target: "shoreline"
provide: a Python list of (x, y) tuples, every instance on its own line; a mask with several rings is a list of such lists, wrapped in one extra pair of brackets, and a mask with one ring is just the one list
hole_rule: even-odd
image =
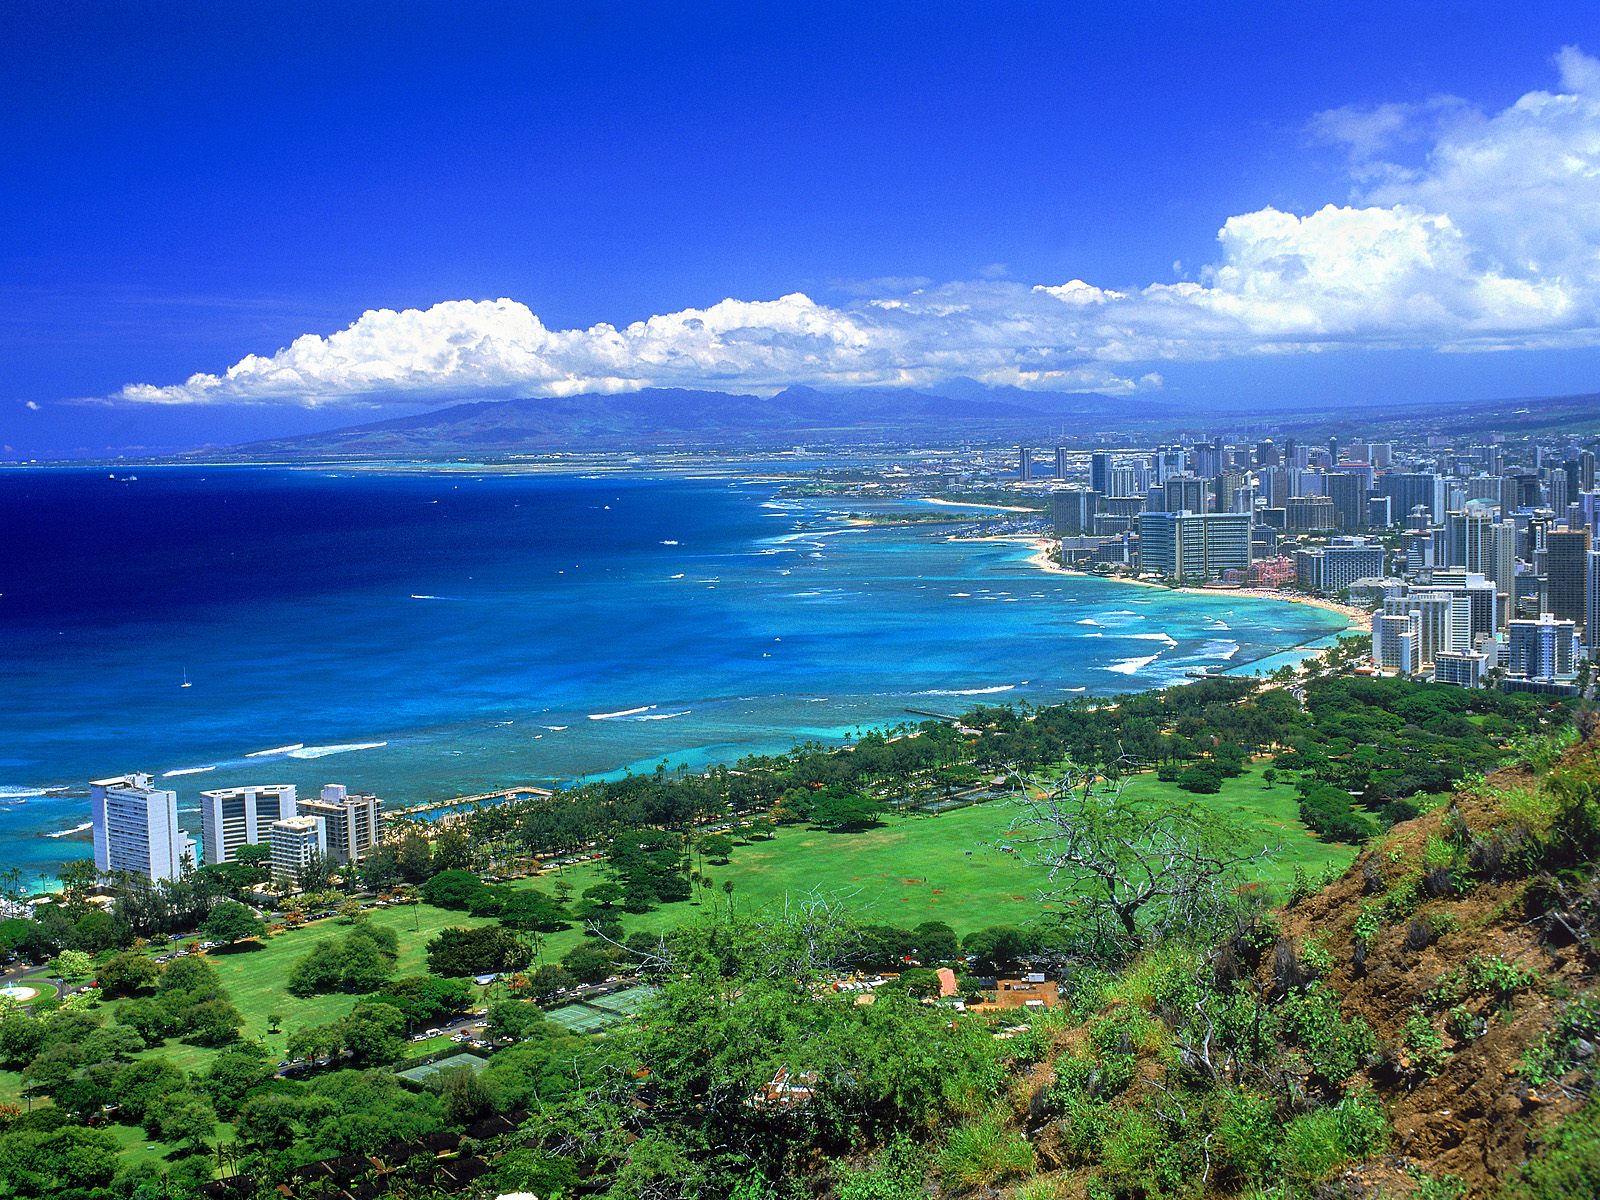
[(1330, 612), (1343, 618), (1347, 626), (1341, 633), (1369, 632), (1371, 612), (1327, 598), (1285, 593), (1271, 589), (1236, 586), (1201, 587), (1189, 586), (1174, 587), (1150, 580), (1114, 575), (1100, 575), (1063, 566), (1051, 556), (1053, 544), (1049, 538), (1025, 535), (991, 535), (982, 537), (964, 538), (950, 537), (946, 541), (976, 543), (1008, 543), (1023, 546), (1033, 551), (1024, 561), (1035, 568), (1052, 573), (1083, 578), (1102, 579), (1110, 582), (1157, 589), (1167, 593), (1212, 596), (1237, 596), (1297, 604)]

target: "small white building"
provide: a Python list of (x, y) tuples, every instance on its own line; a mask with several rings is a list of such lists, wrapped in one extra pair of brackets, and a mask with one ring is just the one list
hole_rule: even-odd
[(292, 816), (271, 822), (268, 828), (268, 840), (272, 850), (272, 876), (276, 883), (297, 885), (315, 859), (327, 853), (325, 824), (321, 818), (310, 816)]

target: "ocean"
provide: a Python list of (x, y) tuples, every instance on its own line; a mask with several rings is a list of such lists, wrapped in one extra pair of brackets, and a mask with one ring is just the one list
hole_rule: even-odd
[(910, 709), (958, 713), (975, 702), (1052, 702), (1180, 682), (1188, 671), (1256, 660), (1342, 629), (1337, 616), (1304, 606), (1240, 597), (1187, 595), (1037, 570), (1018, 544), (949, 542), (939, 531), (848, 526), (842, 514), (882, 506), (852, 499), (784, 499), (772, 480), (642, 470), (594, 476), (404, 469), (144, 467), (0, 471), (0, 859), (36, 879), (89, 852), (83, 831), (88, 779), (145, 770), (177, 790), (184, 823), (198, 829), (198, 790), (245, 783), (348, 784), (394, 804), (683, 763), (693, 768), (911, 718)]

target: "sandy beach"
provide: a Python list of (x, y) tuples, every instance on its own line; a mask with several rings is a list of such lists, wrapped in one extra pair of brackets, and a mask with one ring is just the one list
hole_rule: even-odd
[(1220, 596), (1241, 596), (1281, 601), (1319, 608), (1342, 616), (1347, 621), (1347, 631), (1366, 633), (1370, 630), (1371, 613), (1361, 608), (1331, 599), (1269, 589), (1222, 585), (1206, 587), (1172, 587), (1155, 581), (1115, 575), (1103, 576), (1062, 566), (1053, 557), (1055, 542), (1045, 537), (1014, 535), (994, 535), (980, 538), (950, 538), (954, 541), (1002, 542), (1026, 546), (1033, 551), (1026, 561), (1036, 568), (1054, 573), (1104, 579), (1133, 586), (1152, 587), (1175, 593)]

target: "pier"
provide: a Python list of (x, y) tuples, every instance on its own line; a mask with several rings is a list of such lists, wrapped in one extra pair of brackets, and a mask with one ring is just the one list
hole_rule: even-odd
[(427, 815), (455, 812), (484, 805), (494, 805), (522, 800), (547, 799), (555, 795), (551, 789), (528, 785), (518, 786), (481, 793), (419, 803), (402, 808), (385, 810), (385, 818), (426, 819)]

